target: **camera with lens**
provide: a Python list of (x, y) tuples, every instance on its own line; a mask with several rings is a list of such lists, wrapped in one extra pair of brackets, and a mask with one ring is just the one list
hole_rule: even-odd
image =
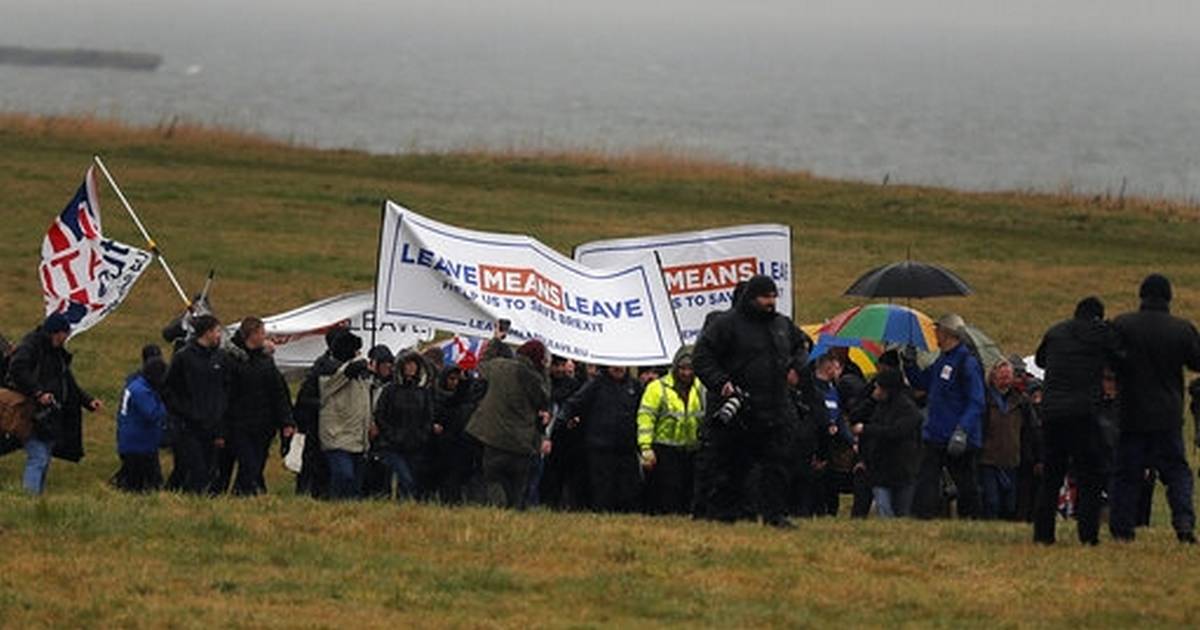
[(731, 424), (734, 420), (748, 404), (749, 400), (749, 395), (742, 388), (735, 387), (733, 395), (726, 399), (723, 404), (719, 407), (715, 415), (718, 420), (723, 424), (727, 425)]
[(48, 440), (54, 439), (57, 427), (55, 421), (62, 408), (57, 400), (52, 400), (49, 404), (38, 408), (33, 414), (32, 419), (32, 423), (35, 434), (42, 439)]

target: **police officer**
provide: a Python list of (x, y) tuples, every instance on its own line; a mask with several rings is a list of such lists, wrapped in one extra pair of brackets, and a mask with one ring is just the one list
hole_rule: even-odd
[[(708, 413), (703, 426), (701, 451), (698, 457), (698, 474), (707, 480), (704, 488), (707, 517), (730, 523), (744, 516), (760, 515), (766, 524), (783, 528), (795, 527), (784, 515), (791, 427), (796, 424), (796, 409), (790, 400), (787, 377), (788, 369), (806, 364), (809, 341), (790, 319), (776, 312), (777, 288), (772, 278), (760, 274), (750, 279), (734, 308), (718, 315), (706, 325), (696, 346), (693, 364), (696, 373), (708, 390)], [(751, 497), (744, 496), (745, 480), (752, 470), (757, 481)]]

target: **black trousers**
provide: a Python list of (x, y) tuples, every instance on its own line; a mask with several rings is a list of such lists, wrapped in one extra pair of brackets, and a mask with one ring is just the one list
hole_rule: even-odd
[(654, 468), (646, 473), (645, 482), (645, 503), (646, 511), (651, 514), (691, 514), (692, 508), (694, 483), (695, 449), (659, 444), (653, 444), (656, 462)]
[(295, 491), (297, 495), (308, 495), (319, 499), (328, 497), (330, 473), (326, 457), (320, 445), (320, 441), (317, 432), (306, 434), (306, 436), (302, 458), (301, 470), (296, 479), (296, 487)]
[(210, 434), (187, 430), (181, 430), (177, 436), (174, 445), (175, 462), (172, 477), (177, 480), (179, 489), (188, 494), (200, 494), (209, 492), (214, 476), (216, 464), (216, 448)]
[(124, 491), (138, 493), (158, 491), (163, 486), (163, 479), (158, 452), (153, 453), (120, 454), (121, 467), (114, 477), (113, 482), (116, 487)]
[(587, 460), (592, 503), (591, 509), (598, 512), (628, 512), (634, 508), (640, 482), (638, 469), (639, 465), (637, 456), (630, 447), (624, 450), (593, 450), (588, 453)]
[(1173, 528), (1179, 533), (1193, 533), (1195, 528), (1195, 514), (1193, 504), (1193, 483), (1180, 428), (1170, 430), (1138, 433), (1122, 432), (1118, 449), (1110, 519), (1110, 532), (1115, 539), (1133, 539), (1138, 516), (1138, 506), (1143, 487), (1145, 470), (1151, 468), (1157, 470), (1160, 480), (1166, 485), (1168, 503), (1171, 510)]
[(749, 427), (725, 426), (714, 420), (705, 420), (701, 449), (697, 457), (696, 474), (704, 495), (698, 499), (704, 503), (702, 517), (725, 522), (731, 522), (757, 514), (770, 521), (785, 516), (791, 438), (787, 425)]
[(916, 494), (914, 502), (914, 515), (918, 518), (926, 519), (937, 518), (945, 513), (945, 506), (942, 495), (942, 469), (949, 473), (957, 488), (957, 513), (960, 518), (976, 518), (981, 510), (978, 481), (977, 466), (978, 453), (977, 449), (970, 449), (959, 457), (952, 457), (948, 454), (944, 445), (924, 443), (922, 459), (918, 475)]
[(1045, 457), (1044, 470), (1035, 500), (1034, 513), (1034, 541), (1045, 543), (1055, 543), (1058, 496), (1065, 476), (1071, 471), (1078, 488), (1078, 501), (1076, 513), (1078, 539), (1085, 544), (1097, 544), (1101, 506), (1101, 495), (1108, 473), (1108, 448), (1104, 443), (1099, 425), (1093, 416), (1077, 416), (1068, 418), (1048, 418), (1044, 426)]
[(530, 454), (513, 453), (485, 445), (482, 458), (483, 480), (487, 490), (487, 497), (489, 505), (524, 510), (531, 462)]

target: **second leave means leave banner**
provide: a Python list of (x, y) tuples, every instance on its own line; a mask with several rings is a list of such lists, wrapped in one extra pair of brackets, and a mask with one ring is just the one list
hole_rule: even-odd
[(591, 242), (577, 247), (574, 254), (576, 260), (590, 267), (601, 268), (625, 264), (651, 253), (658, 253), (685, 343), (695, 343), (708, 312), (730, 309), (734, 287), (758, 273), (772, 277), (779, 287), (778, 312), (792, 316), (791, 230), (787, 225), (761, 224), (682, 233)]
[(376, 288), (376, 306), (378, 322), (412, 322), (459, 334), (489, 336), (496, 319), (509, 319), (512, 323), (511, 337), (517, 340), (540, 338), (552, 353), (592, 363), (629, 366), (669, 364), (682, 343), (660, 268), (651, 252), (618, 266), (597, 270), (575, 262), (529, 236), (473, 231), (440, 223), (388, 201), (384, 206)]

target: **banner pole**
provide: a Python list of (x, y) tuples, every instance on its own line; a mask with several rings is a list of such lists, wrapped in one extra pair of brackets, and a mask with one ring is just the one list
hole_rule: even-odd
[(157, 245), (151, 237), (140, 219), (120, 189), (115, 180), (104, 164), (99, 155), (94, 155), (93, 158), (95, 163), (99, 168), (120, 200), (145, 240), (151, 252), (161, 265), (177, 293), (189, 310), (193, 306)]

